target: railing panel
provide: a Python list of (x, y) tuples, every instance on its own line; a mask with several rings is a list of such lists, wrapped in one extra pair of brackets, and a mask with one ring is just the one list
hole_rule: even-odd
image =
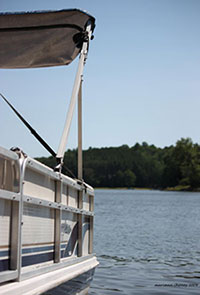
[(55, 219), (55, 210), (50, 208), (32, 204), (24, 203), (23, 216), (22, 244), (22, 266), (26, 266), (53, 260), (54, 258), (54, 241)]
[(87, 211), (91, 210), (90, 209), (90, 199), (88, 194), (84, 192), (83, 195), (83, 209)]
[(77, 208), (78, 206), (78, 192), (76, 188), (69, 187), (68, 194), (68, 205), (72, 207)]
[(55, 200), (55, 180), (54, 180), (49, 176), (38, 172), (34, 170), (27, 167), (25, 171), (24, 184), (24, 194), (46, 200), (54, 202)]
[(68, 185), (67, 185), (63, 183), (62, 186), (62, 204), (64, 205), (68, 205), (69, 201), (68, 203), (68, 198), (69, 190)]
[(77, 256), (78, 238), (78, 223), (77, 214), (69, 212), (63, 211), (62, 210), (61, 227), (61, 258), (64, 258), (72, 256)]
[(18, 193), (20, 189), (19, 187), (20, 177), (19, 164), (14, 161), (15, 160), (10, 159), (6, 159), (1, 156), (3, 155), (0, 155), (0, 189), (14, 192)]
[(0, 146), (0, 282), (4, 282), (10, 280), (17, 279), (19, 272), (19, 246), (20, 234), (19, 236), (20, 222), (19, 218), (20, 216), (20, 208), (19, 206), (21, 197), (20, 192), (20, 166), (19, 159), (18, 155), (14, 152), (5, 149)]
[(4, 200), (0, 199), (0, 272), (4, 271), (9, 270), (10, 262), (10, 236), (11, 218), (11, 201), (7, 200)]
[(93, 212), (94, 210), (94, 195), (89, 195), (89, 211)]
[(86, 216), (84, 216), (83, 219), (83, 248), (82, 246), (83, 251), (83, 255), (88, 255), (89, 253), (89, 244), (90, 228), (90, 218)]

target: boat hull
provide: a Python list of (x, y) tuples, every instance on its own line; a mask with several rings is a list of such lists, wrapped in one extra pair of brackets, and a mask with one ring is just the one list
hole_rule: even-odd
[(94, 275), (95, 269), (95, 268), (92, 269), (84, 273), (69, 281), (62, 284), (57, 287), (50, 290), (42, 294), (45, 295), (83, 295), (88, 294), (89, 289)]
[[(66, 267), (62, 267), (51, 272), (51, 268), (47, 269), (45, 273), (39, 275), (39, 268), (37, 271), (38, 276), (34, 276), (27, 279), (27, 278), (19, 282), (12, 282), (0, 286), (0, 295), (9, 295), (13, 294), (18, 295), (24, 294), (33, 295), (39, 294), (52, 295), (60, 295), (87, 294), (88, 290), (94, 274), (95, 269), (98, 264), (97, 258), (93, 256), (80, 262), (74, 262), (73, 264)], [(31, 275), (34, 275), (33, 271)], [(30, 270), (29, 273), (30, 276)]]

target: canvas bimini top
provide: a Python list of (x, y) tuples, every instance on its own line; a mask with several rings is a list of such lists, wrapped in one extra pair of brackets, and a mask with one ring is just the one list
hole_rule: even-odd
[(51, 66), (68, 65), (74, 60), (81, 50), (83, 42), (86, 41), (87, 37), (86, 27), (90, 22), (91, 26), (91, 30), (93, 31), (95, 26), (95, 18), (88, 14), (80, 10), (74, 9), (69, 10), (17, 13), (6, 13), (0, 14), (0, 68), (8, 69), (47, 67)]

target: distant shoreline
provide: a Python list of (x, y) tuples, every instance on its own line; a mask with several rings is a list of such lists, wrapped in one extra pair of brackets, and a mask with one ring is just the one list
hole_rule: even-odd
[(200, 188), (196, 189), (191, 189), (190, 187), (186, 186), (178, 186), (176, 187), (169, 187), (165, 189), (153, 188), (147, 188), (129, 187), (131, 188), (125, 187), (96, 187), (93, 189), (100, 190), (98, 189), (105, 190), (139, 190), (149, 190), (166, 191), (184, 192), (200, 192)]
[[(200, 144), (193, 143), (190, 138), (182, 138), (177, 141), (175, 146), (159, 148), (153, 145), (148, 145), (145, 141), (141, 144), (137, 143), (131, 147), (124, 145), (117, 147), (89, 148), (83, 151), (84, 166), (83, 173), (85, 182), (95, 187), (99, 188), (128, 189), (126, 188), (139, 189), (150, 189), (154, 188), (158, 190), (171, 191), (200, 191)], [(65, 153), (64, 162), (65, 166), (69, 169), (68, 174), (72, 175), (77, 175), (77, 150), (69, 150)], [(48, 158), (36, 158), (42, 163), (53, 168), (57, 164), (53, 157)]]
[(105, 190), (103, 189), (108, 190), (155, 190), (157, 189), (147, 188), (141, 188), (129, 187), (131, 188), (125, 187), (96, 187), (93, 189), (100, 189)]

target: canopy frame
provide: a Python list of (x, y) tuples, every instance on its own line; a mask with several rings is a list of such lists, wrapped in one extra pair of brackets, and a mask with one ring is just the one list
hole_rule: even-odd
[(89, 20), (86, 27), (87, 37), (83, 43), (79, 58), (79, 61), (72, 91), (70, 103), (68, 110), (64, 127), (56, 157), (57, 161), (57, 166), (54, 168), (58, 171), (61, 171), (63, 163), (64, 155), (67, 144), (70, 129), (74, 111), (77, 99), (79, 96), (78, 119), (79, 120), (78, 127), (78, 177), (82, 182), (82, 111), (81, 107), (82, 97), (82, 90), (83, 72), (87, 57), (89, 45), (92, 35), (92, 28), (91, 23)]

